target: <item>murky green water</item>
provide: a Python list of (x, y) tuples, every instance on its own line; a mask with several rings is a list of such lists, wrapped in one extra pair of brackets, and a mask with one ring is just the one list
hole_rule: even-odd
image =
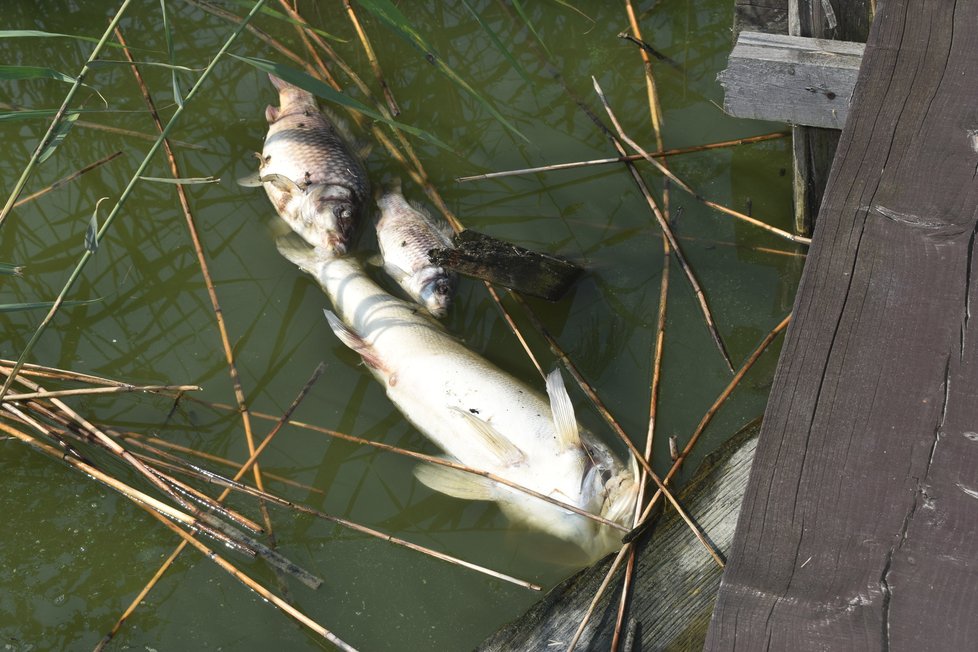
[[(561, 304), (530, 303), (635, 441), (644, 439), (662, 253), (660, 233), (628, 174), (616, 166), (457, 184), (458, 175), (612, 156), (611, 146), (568, 94), (567, 88), (599, 112), (590, 77), (597, 76), (630, 135), (653, 150), (642, 69), (637, 49), (615, 36), (628, 26), (620, 3), (576, 2), (589, 19), (556, 2), (523, 3), (552, 56), (553, 68), (543, 60), (541, 46), (509, 3), (471, 2), (526, 71), (522, 78), (460, 3), (402, 3), (402, 9), (445, 59), (530, 140), (522, 143), (366, 10), (359, 13), (403, 112), (399, 120), (424, 128), (451, 145), (453, 153), (414, 141), (424, 166), (450, 207), (468, 227), (585, 262), (591, 272)], [(261, 192), (239, 188), (232, 180), (250, 172), (265, 129), (263, 111), (275, 94), (257, 71), (228, 59), (173, 132), (184, 176), (219, 176), (222, 182), (188, 189), (250, 407), (280, 415), (321, 360), (327, 371), (295, 414), (297, 419), (415, 450), (435, 452), (393, 409), (381, 389), (329, 331), (322, 317), (325, 295), (274, 251), (269, 204)], [(138, 508), (83, 475), (8, 440), (0, 442), (0, 509), (6, 528), (0, 555), (0, 642), (6, 650), (91, 649), (171, 552), (177, 539)], [(203, 400), (232, 404), (234, 398), (212, 310), (173, 185), (142, 183), (86, 270), (72, 297), (101, 301), (62, 310), (35, 350), (34, 361), (135, 382), (201, 384)], [(288, 590), (296, 606), (362, 650), (467, 649), (529, 606), (539, 595), (304, 516), (272, 511), (280, 551), (327, 579), (315, 593), (295, 583)], [(556, 562), (567, 553), (541, 536), (511, 529), (495, 507), (437, 496), (413, 480), (410, 460), (287, 427), (262, 458), (263, 469), (315, 489), (303, 489), (268, 480), (270, 490), (296, 501), (550, 587), (574, 570)], [(28, 265), (24, 279), (0, 277), (0, 303), (53, 299), (83, 250), (85, 228), (99, 197), (117, 198), (150, 141), (79, 125), (27, 185), (28, 194), (116, 150), (125, 156), (17, 210), (0, 230), (0, 260)], [(679, 191), (671, 202), (687, 257), (696, 269), (736, 365), (789, 310), (802, 261), (795, 247), (710, 210)], [(204, 559), (188, 550), (132, 615), (113, 645), (118, 649), (316, 649), (325, 645)], [(731, 46), (729, 1), (637, 3), (645, 38), (681, 66), (656, 65), (664, 113), (666, 147), (682, 147), (769, 132), (778, 126), (734, 120), (720, 113), (721, 91), (715, 79)], [(668, 436), (684, 441), (729, 379), (681, 273), (673, 266), (655, 467), (668, 468)], [(709, 198), (784, 227), (790, 225), (789, 161), (784, 140), (672, 158), (674, 172)], [(247, 456), (240, 417), (207, 406), (155, 397), (123, 396), (69, 401), (91, 420), (242, 461)], [(501, 366), (529, 380), (536, 374), (480, 283), (463, 281), (448, 327)], [(4, 2), (4, 27), (99, 36), (117, 2)], [(178, 63), (201, 69), (230, 32), (230, 25), (184, 2), (169, 2)], [(84, 114), (83, 120), (155, 135), (129, 70), (110, 66), (89, 77), (116, 112)], [(763, 408), (776, 356), (767, 355), (719, 414), (701, 445), (697, 459)], [(0, 39), (0, 60), (76, 73), (93, 46), (53, 39)], [(0, 122), (5, 151), (0, 166), (4, 199), (44, 130), (45, 121)], [(340, 1), (299, 7), (316, 25), (347, 40), (333, 46), (371, 84), (371, 73)], [(158, 2), (136, 3), (121, 27), (142, 60), (166, 60)], [(57, 108), (68, 86), (54, 81), (2, 82), (0, 101), (27, 108)], [(42, 314), (0, 314), (0, 356), (16, 358)], [(375, 184), (404, 172), (376, 145), (367, 162)], [(263, 16), (256, 23), (298, 53), (303, 46), (290, 26)], [(168, 71), (145, 69), (155, 99), (171, 113)], [(281, 61), (282, 56), (248, 34), (231, 51)], [(264, 565), (227, 553), (234, 563), (271, 587), (276, 579)], [(581, 420), (600, 433), (610, 434), (579, 392), (572, 390)], [(517, 308), (514, 313), (546, 367), (555, 360)], [(157, 155), (147, 174), (168, 177), (165, 159)], [(84, 108), (99, 109), (101, 100), (82, 91)], [(256, 435), (263, 438), (273, 424), (256, 419)], [(239, 498), (234, 503), (257, 518), (253, 503)]]

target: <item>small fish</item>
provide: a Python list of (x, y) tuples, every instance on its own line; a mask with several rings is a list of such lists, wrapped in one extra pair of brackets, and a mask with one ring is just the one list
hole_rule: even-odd
[[(395, 298), (378, 286), (352, 257), (335, 255), (327, 250), (300, 247), (281, 237), (277, 242), (281, 254), (315, 277), (331, 300), (336, 314), (327, 311), (328, 323), (340, 340), (359, 354), (398, 410), (453, 461), (503, 477), (507, 480), (628, 527), (633, 512), (637, 490), (638, 464), (623, 465), (603, 443), (579, 425), (559, 372), (550, 373), (546, 382), (546, 396), (465, 347), (436, 321), (410, 303)], [(428, 465), (415, 468), (416, 478), (433, 489), (458, 498), (495, 501), (509, 518), (577, 545), (592, 561), (620, 547), (621, 532), (575, 513), (480, 476), (445, 467)]]
[(345, 253), (369, 194), (368, 179), (363, 165), (336, 124), (320, 110), (312, 94), (269, 74), (270, 80), (279, 93), (280, 107), (268, 106), (265, 112), (269, 127), (259, 159), (258, 173), (240, 181), (241, 185), (262, 185), (280, 217), (301, 237), (315, 247), (323, 247), (338, 253)]
[(437, 221), (423, 208), (408, 202), (402, 195), (399, 180), (395, 187), (383, 193), (376, 201), (381, 213), (376, 225), (377, 238), (385, 270), (407, 293), (410, 297), (423, 306), (435, 317), (441, 318), (446, 315), (452, 302), (457, 284), (457, 274), (430, 262), (428, 252), (435, 248), (452, 248), (451, 229), (446, 223)]

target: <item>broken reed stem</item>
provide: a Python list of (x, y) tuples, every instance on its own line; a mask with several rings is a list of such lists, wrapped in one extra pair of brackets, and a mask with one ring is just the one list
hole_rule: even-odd
[[(245, 439), (250, 453), (254, 453), (254, 438), (245, 398), (219, 301), (203, 250), (189, 202), (183, 184), (177, 184), (176, 189), (178, 197), (214, 314), (236, 400), (241, 416)], [(115, 34), (118, 41), (123, 47), (123, 51), (155, 125), (160, 134), (164, 136), (164, 127), (157, 110), (156, 106), (139, 70), (132, 57), (121, 31), (116, 29)], [(173, 177), (178, 179), (182, 176), (169, 142), (163, 137), (163, 145)], [(266, 531), (271, 537), (273, 531), (271, 521), (264, 506), (259, 503)], [(257, 487), (264, 488), (260, 468), (256, 463), (253, 470)]]
[[(157, 453), (165, 453), (161, 448), (166, 448), (190, 455), (228, 467), (237, 468), (237, 464), (231, 460), (215, 455), (196, 450), (157, 438), (126, 430), (124, 434), (124, 441), (133, 446)], [(263, 472), (264, 477), (271, 480), (313, 493), (324, 494), (323, 490), (273, 473)], [(252, 417), (256, 415), (252, 411)]]
[(46, 187), (30, 195), (21, 198), (13, 204), (13, 208), (17, 208), (27, 203), (37, 199), (67, 184), (86, 173), (95, 169), (109, 162), (122, 155), (123, 151), (117, 151), (78, 170), (73, 173), (58, 180)]
[[(733, 390), (775, 338), (789, 324), (791, 317), (789, 313), (762, 341), (733, 378), (701, 420), (682, 453), (673, 464), (664, 480), (667, 484), (677, 471), (685, 458), (689, 453), (713, 416)], [(633, 545), (638, 532), (646, 523), (662, 493), (658, 490), (650, 500), (640, 518), (638, 527), (628, 536), (604, 580), (593, 598), (588, 611), (583, 618), (567, 651), (572, 652), (580, 638), (600, 599), (625, 555), (628, 554)]]
[[(124, 387), (131, 384), (125, 382), (89, 374), (31, 363), (25, 363), (18, 374), (22, 376), (48, 378), (62, 380), (68, 380), (115, 387)], [(17, 362), (0, 358), (0, 373), (10, 374)]]
[(625, 544), (618, 552), (601, 584), (596, 591), (594, 596), (573, 637), (565, 651), (567, 652), (573, 652), (597, 606), (597, 605), (628, 552), (631, 548), (632, 544)]
[(688, 456), (699, 437), (710, 422), (715, 414), (742, 379), (780, 332), (784, 330), (790, 322), (792, 316), (790, 312), (761, 342), (744, 363), (738, 372), (731, 380), (705, 414), (697, 426), (683, 450), (675, 461), (664, 481), (668, 482)]
[[(676, 255), (676, 259), (692, 287), (707, 325), (709, 331), (731, 373), (733, 373), (733, 368), (731, 360), (714, 321), (703, 291), (700, 285), (687, 261), (671, 228), (651, 194), (645, 182), (632, 162), (626, 162), (625, 164), (650, 207), (670, 246)], [(595, 90), (617, 130), (622, 133), (617, 120), (596, 78), (592, 77)], [(608, 133), (614, 145), (621, 155), (625, 155), (625, 150), (618, 138)]]
[(394, 117), (399, 116), (400, 110), (385, 79), (377, 58), (368, 38), (361, 25), (354, 10), (350, 0), (344, 0), (344, 5), (351, 22), (355, 29), (363, 47), (369, 63), (386, 101), (391, 114)]
[(42, 399), (56, 397), (87, 395), (97, 395), (139, 392), (156, 393), (168, 391), (200, 391), (202, 387), (194, 385), (124, 385), (108, 387), (84, 388), (65, 390), (42, 391), (16, 394), (8, 393), (2, 401), (21, 401), (31, 399)]
[[(203, 530), (223, 543), (253, 556), (255, 552), (240, 546), (222, 534), (215, 531), (196, 517), (173, 507), (108, 475), (85, 461), (69, 455), (55, 448), (19, 431), (0, 420), (0, 429), (29, 445), (36, 450), (57, 459), (101, 482), (137, 504), (147, 507), (167, 519), (181, 523), (186, 527)], [(24, 422), (47, 436), (53, 436), (48, 432), (48, 428), (30, 417), (22, 411), (12, 406), (4, 406), (5, 410), (15, 415)]]
[[(455, 178), (455, 182), (464, 182), (563, 170), (625, 162), (632, 162), (646, 160), (642, 154), (628, 154), (615, 157), (565, 163), (495, 172)], [(655, 158), (663, 158), (721, 148), (727, 148), (747, 144), (788, 137), (790, 132), (780, 131), (753, 137), (743, 138), (691, 147), (664, 150), (648, 153)]]
[[(172, 566), (176, 559), (188, 543), (199, 548), (204, 545), (191, 537), (183, 540), (139, 593), (136, 599), (129, 605), (103, 640), (111, 639), (119, 630), (127, 619), (135, 610), (143, 599), (155, 586), (168, 568)], [(234, 481), (239, 481), (248, 471), (257, 458), (278, 432), (308, 392), (312, 385), (322, 373), (324, 366), (320, 364), (289, 407), (270, 432), (247, 461), (241, 465), (233, 478)], [(217, 498), (217, 502), (223, 502), (230, 493), (230, 489), (225, 489)]]
[[(793, 234), (770, 225), (762, 221), (707, 199), (698, 193), (659, 162), (622, 131), (616, 120), (612, 118), (616, 125), (621, 139), (669, 179), (674, 182), (689, 194), (702, 203), (713, 209), (746, 222), (764, 230), (796, 243), (807, 245), (811, 245), (811, 239)], [(599, 88), (595, 78), (595, 88)]]
[[(723, 567), (723, 561), (698, 527), (691, 519), (684, 509), (667, 489), (649, 463), (610, 413), (593, 388), (586, 380), (568, 356), (562, 351), (554, 348), (554, 351), (602, 416), (619, 438), (626, 446), (639, 464), (658, 487), (660, 492), (664, 492), (667, 498), (697, 538), (721, 567)], [(553, 348), (555, 341), (529, 306), (521, 298), (514, 294), (515, 299), (522, 304), (527, 314), (539, 332), (543, 335)]]
[(201, 469), (197, 469), (206, 479), (217, 484), (266, 500), (271, 503), (319, 518), (387, 542), (407, 548), (449, 563), (463, 567), (536, 591), (543, 590), (540, 586), (457, 558), (363, 525), (308, 507), (224, 478)]
[[(194, 505), (177, 493), (164, 481), (159, 478), (156, 473), (109, 436), (57, 398), (48, 398), (52, 405), (60, 411), (63, 419), (70, 419), (76, 424), (96, 443), (124, 461), (164, 494), (189, 511), (197, 518), (201, 515), (199, 510)], [(44, 393), (44, 389), (32, 381), (17, 377), (16, 382), (26, 386), (36, 392)], [(15, 380), (8, 375), (8, 383)]]
[[(785, 329), (790, 322), (792, 314), (788, 314), (762, 341), (752, 353), (704, 415), (683, 450), (676, 459), (663, 481), (667, 484), (677, 472), (720, 407), (726, 400), (739, 383), (781, 331)], [(643, 513), (638, 526), (626, 539), (630, 539), (634, 537), (637, 530), (641, 529), (651, 513), (652, 509), (660, 497), (661, 492), (657, 491), (650, 500)]]
[(113, 627), (96, 646), (95, 651), (103, 650), (120, 629), (122, 625), (162, 576), (186, 545), (191, 545), (229, 574), (250, 589), (310, 630), (347, 652), (356, 652), (356, 649), (343, 641), (329, 630), (306, 615), (243, 572), (195, 537), (176, 526), (151, 510), (146, 510), (153, 516), (183, 539), (176, 549), (164, 563), (150, 582), (144, 588)]
[[(156, 138), (156, 136), (140, 132), (78, 119), (74, 121), (74, 128), (85, 128), (135, 138), (153, 142)], [(187, 149), (200, 150), (206, 150), (204, 146), (174, 139), (171, 139), (171, 144)], [(0, 102), (0, 109), (16, 111), (25, 110), (30, 110), (18, 105), (5, 102)], [(25, 201), (24, 197), (14, 204), (15, 208)]]
[[(656, 421), (666, 316), (669, 272), (671, 258), (668, 240), (663, 233), (662, 239), (663, 251), (663, 262), (656, 332), (653, 344), (652, 376), (650, 384), (649, 417), (644, 454), (646, 460), (651, 461)], [(650, 116), (657, 149), (664, 150), (664, 142), (662, 136), (662, 113), (654, 77), (652, 64), (647, 51), (643, 47), (640, 51), (644, 69)], [(630, 547), (611, 645), (611, 652), (618, 652), (626, 612), (630, 596), (637, 554), (635, 547)], [(625, 7), (634, 39), (644, 43), (631, 0), (625, 0)], [(636, 497), (633, 526), (637, 525), (640, 518), (646, 483), (643, 469)], [(666, 179), (663, 189), (663, 216), (669, 221), (669, 187)]]
[[(615, 522), (538, 492), (486, 471), (462, 465), (440, 457), (429, 455), (366, 439), (299, 421), (288, 421), (289, 425), (326, 435), (330, 437), (374, 448), (429, 463), (480, 476), (497, 483), (506, 486), (597, 522), (623, 532), (629, 530)], [(210, 403), (189, 396), (188, 399), (216, 409), (233, 409), (228, 404)], [(274, 416), (255, 411), (251, 414), (257, 418), (275, 420)]]

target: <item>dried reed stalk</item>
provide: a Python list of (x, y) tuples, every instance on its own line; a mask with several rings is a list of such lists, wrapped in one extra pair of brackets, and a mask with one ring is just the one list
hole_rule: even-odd
[[(565, 163), (495, 172), (455, 178), (455, 182), (463, 182), (501, 178), (505, 177), (604, 165), (628, 161), (632, 162), (644, 160), (645, 156), (641, 154), (632, 154), (622, 156)], [(665, 150), (660, 148), (659, 151), (649, 153), (651, 157), (662, 158), (722, 148), (727, 148), (752, 143), (784, 138), (790, 135), (790, 132), (781, 131), (762, 135), (725, 141), (690, 147)]]
[(375, 53), (371, 45), (370, 41), (362, 27), (354, 10), (350, 0), (344, 0), (344, 6), (351, 21), (360, 40), (369, 63), (377, 81), (382, 91), (391, 115), (394, 117), (399, 116), (400, 110), (394, 98), (391, 90), (386, 82)]
[[(731, 360), (714, 321), (703, 291), (700, 285), (687, 261), (671, 228), (651, 194), (644, 180), (631, 162), (625, 164), (650, 207), (661, 229), (667, 238), (670, 246), (675, 253), (676, 259), (691, 285), (711, 335), (732, 374), (733, 369)], [(621, 132), (620, 127), (596, 79), (592, 77), (595, 90), (616, 128)], [(608, 134), (620, 155), (625, 156), (625, 150), (618, 138), (609, 132)]]
[[(660, 296), (656, 332), (653, 344), (652, 375), (650, 386), (649, 416), (644, 455), (645, 459), (651, 462), (657, 412), (667, 306), (669, 271), (671, 259), (668, 240), (663, 233), (663, 265), (660, 286)], [(640, 52), (643, 63), (651, 121), (657, 149), (661, 151), (665, 148), (662, 136), (662, 113), (654, 77), (652, 63), (644, 47)], [(637, 556), (637, 549), (631, 545), (629, 552), (610, 652), (617, 652), (630, 595)], [(625, 0), (625, 7), (634, 39), (644, 43), (631, 0)], [(636, 497), (633, 526), (638, 524), (645, 493), (644, 469)], [(669, 221), (669, 187), (666, 179), (663, 190), (663, 211), (665, 218)]]
[[(211, 304), (223, 349), (235, 396), (241, 416), (244, 433), (249, 452), (253, 453), (255, 449), (254, 438), (244, 392), (241, 383), (221, 308), (189, 203), (183, 185), (178, 184), (176, 188), (178, 197)], [(117, 39), (122, 46), (124, 54), (156, 127), (160, 134), (164, 135), (164, 126), (160, 118), (154, 101), (132, 56), (120, 30), (116, 29), (115, 34)], [(163, 145), (173, 177), (178, 179), (182, 176), (171, 147), (167, 139), (163, 137)], [(263, 504), (259, 503), (266, 531), (271, 537), (273, 531), (271, 520)], [(253, 470), (256, 486), (263, 489), (264, 485), (259, 467), (256, 463)]]
[(31, 399), (87, 395), (100, 395), (139, 392), (154, 393), (178, 391), (199, 391), (202, 387), (195, 385), (123, 385), (119, 386), (90, 388), (82, 388), (67, 390), (59, 390), (43, 391), (15, 394), (9, 393), (4, 397), (4, 401), (21, 401)]
[[(320, 364), (289, 407), (260, 445), (256, 449), (245, 464), (241, 465), (233, 478), (234, 481), (239, 481), (250, 469), (261, 453), (271, 441), (301, 402), (323, 371), (323, 365)], [(135, 610), (143, 599), (156, 585), (165, 572), (189, 543), (196, 546), (199, 542), (185, 538), (176, 548), (139, 593), (136, 599), (128, 606), (107, 635), (106, 639), (110, 638), (119, 631), (124, 623)], [(220, 503), (224, 501), (230, 493), (230, 489), (225, 489), (216, 500)]]
[[(722, 405), (742, 379), (776, 337), (790, 322), (790, 313), (762, 341), (734, 376), (701, 420), (682, 453), (673, 464), (664, 480), (667, 484), (677, 471), (718, 409)], [(571, 644), (568, 648), (568, 652), (573, 650), (603, 593), (621, 562), (620, 561), (632, 546), (638, 534), (647, 522), (662, 493), (657, 491), (646, 506), (639, 520), (639, 524), (627, 538), (604, 581), (592, 601), (590, 608), (582, 620)]]
[[(572, 512), (623, 532), (631, 531), (615, 522), (572, 505), (538, 492), (486, 471), (470, 467), (436, 456), (429, 455), (366, 439), (299, 421), (288, 421), (290, 425), (326, 435), (330, 437), (370, 447), (433, 464), (480, 476)], [(208, 406), (221, 409), (233, 409), (226, 404), (210, 403), (192, 399)], [(257, 411), (252, 413), (255, 418), (269, 419), (277, 418)]]

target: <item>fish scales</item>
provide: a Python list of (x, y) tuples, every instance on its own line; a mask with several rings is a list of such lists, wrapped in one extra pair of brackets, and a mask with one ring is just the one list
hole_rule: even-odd
[(425, 210), (408, 202), (401, 193), (399, 185), (382, 194), (376, 202), (381, 211), (376, 226), (377, 238), (385, 270), (405, 291), (410, 297), (423, 306), (434, 316), (443, 317), (449, 310), (458, 281), (457, 274), (431, 262), (427, 253), (433, 249), (451, 248), (450, 228), (447, 224), (438, 222)]
[(269, 125), (259, 163), (259, 178), (279, 216), (298, 234), (311, 245), (331, 249), (341, 253), (346, 251), (369, 194), (369, 181), (364, 167), (338, 126), (320, 110), (312, 94), (270, 75), (270, 79), (279, 93), (280, 107), (268, 106), (265, 114)]

